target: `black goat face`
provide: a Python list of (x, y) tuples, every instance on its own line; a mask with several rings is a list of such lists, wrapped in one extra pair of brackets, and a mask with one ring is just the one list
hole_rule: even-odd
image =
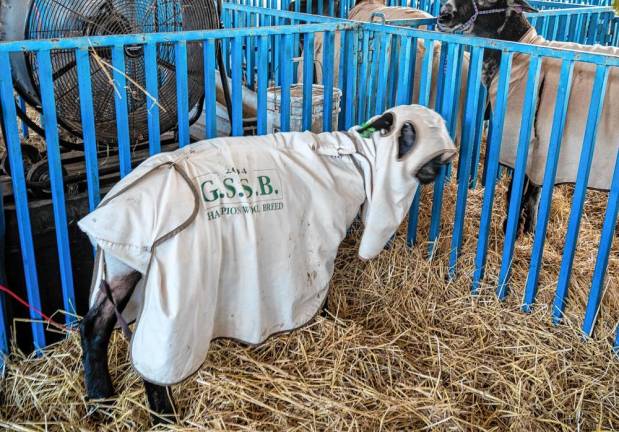
[[(494, 33), (505, 21), (506, 13), (536, 12), (536, 10), (528, 4), (526, 0), (448, 0), (441, 8), (438, 20), (439, 28), (443, 31), (449, 32), (478, 33), (472, 30), (479, 21), (483, 22), (482, 26), (491, 27), (480, 33)], [(483, 13), (490, 10), (497, 10), (487, 14)]]
[(448, 0), (441, 8), (438, 20), (439, 28), (443, 31), (455, 31), (462, 27), (466, 23), (473, 18), (475, 11), (473, 2), (477, 0)]

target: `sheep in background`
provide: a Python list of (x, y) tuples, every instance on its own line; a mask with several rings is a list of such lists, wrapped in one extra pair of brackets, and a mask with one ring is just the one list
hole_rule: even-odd
[[(579, 50), (619, 56), (619, 48), (596, 45), (590, 46), (575, 43), (548, 41), (538, 35), (525, 16), (524, 12), (537, 12), (524, 0), (450, 0), (442, 7), (438, 26), (445, 31), (459, 31), (477, 36), (558, 48)], [(561, 69), (561, 59), (543, 58), (537, 94), (537, 103), (528, 154), (524, 195), (520, 210), (520, 230), (531, 233), (535, 226), (548, 151)], [(595, 74), (595, 64), (576, 62), (574, 70), (574, 75), (555, 180), (555, 184), (576, 182), (579, 163)], [(619, 142), (617, 123), (619, 116), (619, 68), (611, 68), (606, 89), (588, 183), (588, 187), (603, 190), (610, 188)], [(510, 77), (508, 103), (501, 145), (500, 164), (514, 168), (519, 137), (530, 56), (515, 53)], [(489, 90), (490, 104), (495, 99), (498, 85), (498, 73), (501, 51), (487, 49), (484, 56), (483, 79)]]

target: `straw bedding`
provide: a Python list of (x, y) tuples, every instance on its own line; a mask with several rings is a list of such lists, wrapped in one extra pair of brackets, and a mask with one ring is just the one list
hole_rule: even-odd
[[(619, 360), (612, 355), (610, 341), (619, 313), (619, 251), (616, 244), (611, 257), (604, 306), (594, 341), (583, 342), (579, 337), (580, 314), (558, 327), (551, 327), (548, 304), (552, 297), (565, 235), (572, 188), (567, 186), (556, 189), (539, 297), (540, 303), (531, 315), (522, 314), (518, 308), (533, 238), (525, 237), (518, 242), (514, 264), (514, 291), (505, 304), (495, 301), (491, 287), (500, 263), (504, 193), (507, 181), (503, 180), (498, 190), (491, 234), (487, 284), (477, 300), (471, 300), (469, 290), (483, 190), (473, 191), (466, 220), (466, 236), (458, 279), (446, 283), (450, 229), (456, 188), (453, 182), (446, 187), (444, 234), (433, 262), (428, 262), (424, 244), (407, 250), (402, 229), (392, 249), (384, 252), (374, 261), (363, 263), (357, 259), (358, 229), (341, 247), (329, 301), (330, 317), (320, 317), (301, 330), (272, 338), (259, 348), (248, 348), (229, 341), (215, 342), (201, 371), (173, 390), (181, 420), (178, 429), (196, 428), (250, 430), (508, 430), (619, 430)], [(40, 359), (13, 354), (1, 385), (0, 427), (23, 430), (143, 430), (150, 423), (140, 379), (129, 369), (126, 342), (116, 333), (110, 349), (110, 368), (119, 395), (104, 425), (96, 425), (86, 415), (78, 336), (74, 335), (47, 350)], [(593, 192), (588, 196), (582, 234), (576, 259), (568, 314), (583, 310), (595, 257), (607, 195)], [(421, 215), (429, 215), (430, 193), (425, 189)], [(429, 217), (421, 218), (421, 232), (427, 232)]]

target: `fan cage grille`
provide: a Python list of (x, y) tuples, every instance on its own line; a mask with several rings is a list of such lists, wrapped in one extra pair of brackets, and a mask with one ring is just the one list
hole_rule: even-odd
[[(70, 37), (183, 31), (213, 29), (218, 27), (216, 7), (212, 0), (33, 0), (27, 22), (26, 39), (66, 38)], [(117, 140), (114, 94), (116, 90), (111, 79), (112, 73), (111, 48), (93, 48), (90, 53), (90, 64), (95, 120), (98, 142), (111, 143)], [(80, 103), (75, 54), (74, 50), (53, 50), (51, 56), (57, 114), (60, 121), (78, 135), (82, 133)], [(125, 50), (125, 57), (130, 138), (134, 141), (143, 140), (147, 125), (147, 96), (144, 91), (146, 78), (144, 64), (144, 49), (140, 46), (127, 46)], [(163, 43), (157, 46), (157, 70), (160, 112), (160, 127), (162, 132), (175, 128), (177, 123), (176, 75), (175, 66), (175, 48), (173, 44)], [(203, 99), (203, 64), (201, 43), (189, 43), (187, 47), (189, 107), (190, 111)], [(40, 84), (36, 55), (29, 52), (27, 59), (30, 75), (37, 90)]]

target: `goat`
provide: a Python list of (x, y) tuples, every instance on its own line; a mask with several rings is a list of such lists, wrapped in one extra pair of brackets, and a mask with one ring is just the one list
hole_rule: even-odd
[[(437, 26), (443, 31), (458, 32), (489, 38), (560, 48), (619, 55), (619, 48), (587, 45), (564, 42), (547, 41), (538, 35), (525, 17), (524, 12), (537, 12), (524, 0), (450, 0), (442, 6)], [(560, 77), (561, 59), (543, 58), (537, 95), (534, 123), (529, 149), (524, 190), (519, 211), (519, 232), (531, 233), (536, 225), (541, 189), (553, 123), (552, 119)], [(576, 182), (579, 161), (595, 71), (595, 65), (577, 62), (574, 71), (574, 78), (570, 95), (563, 139), (561, 144), (555, 184)], [(588, 187), (603, 190), (610, 189), (615, 159), (619, 146), (619, 134), (616, 128), (616, 122), (619, 117), (619, 68), (613, 68), (609, 75), (591, 168)], [(527, 73), (530, 56), (516, 53), (514, 57), (510, 78), (510, 89), (501, 145), (500, 163), (513, 169), (519, 138)], [(487, 48), (484, 53), (482, 80), (489, 90), (490, 104), (495, 99), (498, 83), (498, 72), (501, 52)], [(508, 202), (513, 186), (513, 177), (508, 192)]]
[(138, 321), (130, 343), (133, 368), (144, 378), (146, 395), (156, 420), (174, 421), (174, 405), (168, 387), (189, 377), (204, 362), (210, 341), (218, 337), (231, 338), (250, 344), (259, 344), (274, 334), (303, 326), (312, 319), (326, 300), (337, 249), (360, 209), (364, 227), (358, 256), (369, 260), (380, 252), (402, 222), (419, 184), (431, 183), (456, 152), (443, 118), (428, 108), (412, 105), (397, 107), (346, 133), (286, 133), (260, 137), (219, 138), (192, 144), (174, 152), (152, 156), (116, 185), (96, 210), (79, 221), (79, 226), (97, 247), (90, 309), (80, 324), (86, 392), (89, 400), (112, 398), (114, 390), (107, 364), (107, 351), (112, 331), (118, 321), (129, 335), (127, 322)]

